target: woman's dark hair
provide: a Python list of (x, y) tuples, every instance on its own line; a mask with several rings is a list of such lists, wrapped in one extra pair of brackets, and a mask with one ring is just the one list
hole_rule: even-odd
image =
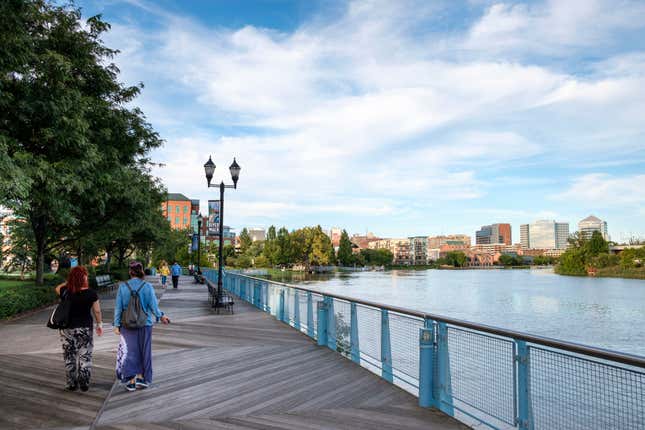
[(130, 276), (137, 277), (141, 279), (145, 279), (145, 275), (144, 271), (143, 266), (140, 262), (135, 261), (130, 263), (129, 268), (129, 272)]

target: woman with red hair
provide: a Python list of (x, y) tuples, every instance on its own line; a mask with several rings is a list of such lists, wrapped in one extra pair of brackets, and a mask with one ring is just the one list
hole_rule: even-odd
[(88, 279), (88, 273), (85, 267), (78, 266), (71, 269), (66, 282), (57, 286), (56, 291), (62, 298), (71, 300), (70, 321), (68, 328), (60, 330), (61, 339), (65, 364), (67, 381), (65, 390), (74, 391), (79, 388), (83, 391), (88, 391), (91, 375), (93, 344), (93, 321), (90, 312), (91, 310), (97, 323), (96, 333), (100, 337), (103, 333), (101, 309), (97, 293), (89, 288)]

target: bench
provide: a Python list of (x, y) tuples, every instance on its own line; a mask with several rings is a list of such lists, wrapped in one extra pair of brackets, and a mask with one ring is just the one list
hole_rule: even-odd
[(96, 276), (96, 282), (98, 291), (99, 290), (113, 290), (116, 286), (117, 285), (112, 278), (113, 277), (109, 274), (105, 274), (107, 275), (100, 275)]
[(195, 283), (202, 284), (206, 283), (205, 282), (205, 278), (203, 275), (195, 273), (193, 276), (195, 281)]
[(220, 308), (224, 308), (232, 314), (234, 313), (233, 307), (234, 305), (234, 301), (232, 297), (225, 291), (222, 292), (221, 300), (218, 300), (222, 303), (218, 303), (217, 286), (210, 281), (206, 281), (208, 289), (209, 295), (209, 301), (212, 307), (217, 309), (217, 313), (219, 313)]

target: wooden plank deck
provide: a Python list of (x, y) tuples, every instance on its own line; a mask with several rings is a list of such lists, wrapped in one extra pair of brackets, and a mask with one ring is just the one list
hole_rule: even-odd
[[(102, 338), (95, 338), (95, 368), (92, 387), (88, 393), (68, 393), (63, 391), (63, 366), (57, 333), (44, 327), (46, 311), (0, 326), (0, 428), (94, 428), (98, 430), (161, 429), (324, 429), (341, 428), (364, 429), (457, 429), (466, 427), (440, 412), (419, 408), (414, 397), (328, 349), (316, 346), (309, 338), (247, 304), (237, 301), (234, 315), (216, 315), (208, 308), (206, 286), (192, 283), (192, 278), (183, 277), (178, 290), (167, 289), (163, 294), (160, 307), (173, 319), (169, 326), (156, 326), (153, 335), (154, 383), (151, 389), (128, 393), (117, 383), (109, 396), (114, 378), (113, 368), (117, 338), (109, 332)], [(113, 300), (103, 298), (106, 321), (112, 316)]]

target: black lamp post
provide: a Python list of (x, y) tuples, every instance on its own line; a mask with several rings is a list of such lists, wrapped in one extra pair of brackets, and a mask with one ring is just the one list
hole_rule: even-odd
[(201, 246), (201, 241), (202, 221), (202, 216), (200, 212), (198, 215), (198, 222), (197, 220), (198, 226), (198, 239), (197, 260), (197, 273), (200, 274), (200, 264), (201, 260), (200, 256)]
[(229, 188), (236, 189), (237, 182), (239, 178), (240, 168), (235, 159), (229, 168), (233, 182), (233, 185), (225, 185), (223, 181), (219, 184), (210, 184), (216, 167), (209, 155), (209, 159), (204, 166), (208, 187), (219, 187), (220, 191), (219, 245), (218, 248), (219, 252), (218, 261), (218, 278), (216, 307), (220, 307), (222, 300), (222, 282), (223, 260), (223, 238), (224, 210), (224, 189)]

